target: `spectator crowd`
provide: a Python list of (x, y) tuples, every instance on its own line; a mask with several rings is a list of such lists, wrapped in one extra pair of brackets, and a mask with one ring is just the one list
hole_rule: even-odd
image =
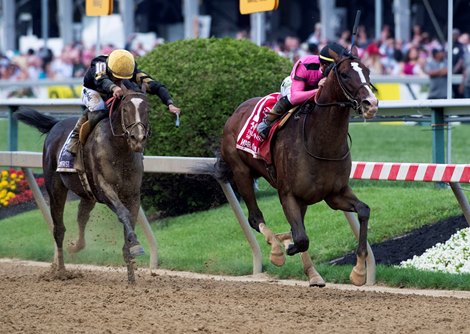
[[(426, 76), (430, 78), (430, 87), (429, 98), (446, 98), (445, 84), (447, 73), (447, 59), (446, 45), (436, 38), (431, 36), (418, 25), (413, 27), (410, 41), (405, 43), (399, 39), (394, 38), (390, 27), (385, 24), (378, 40), (369, 37), (364, 26), (358, 26), (356, 41), (359, 56), (370, 69), (372, 74), (381, 75), (401, 75)], [(75, 43), (71, 45), (65, 45), (60, 55), (54, 55), (50, 49), (42, 48), (36, 50), (30, 49), (24, 54), (0, 55), (0, 80), (28, 80), (81, 78), (97, 52), (95, 47), (86, 48), (82, 43)], [(470, 33), (462, 33), (457, 29), (453, 29), (452, 74), (463, 74), (462, 84), (453, 86), (453, 98), (470, 97)], [(273, 42), (269, 42), (264, 45), (270, 47), (280, 55), (290, 59), (293, 63), (302, 56), (306, 54), (317, 54), (326, 43), (321, 37), (321, 24), (317, 22), (312, 32), (305, 41), (301, 41), (297, 36), (291, 35)], [(149, 50), (141, 43), (132, 43), (132, 36), (127, 42), (125, 47), (137, 57), (145, 55)], [(347, 30), (341, 33), (337, 42), (347, 48), (351, 47), (351, 32)], [(117, 47), (113, 45), (105, 45), (101, 50), (101, 54), (108, 54)], [(235, 38), (247, 38), (247, 33), (242, 31), (237, 34)]]

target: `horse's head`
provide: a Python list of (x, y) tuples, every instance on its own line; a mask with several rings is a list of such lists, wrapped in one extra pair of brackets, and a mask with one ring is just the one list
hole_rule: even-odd
[(121, 82), (121, 87), (123, 91), (123, 96), (113, 118), (113, 126), (120, 126), (114, 122), (119, 123), (122, 130), (121, 136), (125, 137), (130, 149), (135, 152), (143, 152), (145, 144), (149, 134), (149, 118), (148, 114), (149, 104), (148, 99), (144, 91), (144, 89), (141, 91), (129, 89)]
[(352, 53), (348, 53), (340, 55), (331, 50), (330, 51), (330, 55), (334, 60), (334, 64), (329, 74), (329, 80), (333, 79), (337, 81), (337, 86), (341, 89), (342, 93), (354, 110), (361, 114), (364, 118), (369, 119), (374, 117), (378, 109), (378, 101), (371, 88), (370, 77), (370, 71), (361, 61), (357, 55), (357, 51), (354, 46)]

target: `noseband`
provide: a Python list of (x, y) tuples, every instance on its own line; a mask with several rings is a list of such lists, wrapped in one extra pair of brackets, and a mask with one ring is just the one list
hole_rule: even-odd
[[(119, 104), (121, 116), (121, 122), (122, 134), (116, 134), (112, 125), (112, 114), (116, 107), (115, 106), (116, 99), (111, 97), (112, 101), (110, 102), (111, 106), (109, 107), (110, 111), (110, 118), (109, 116), (110, 125), (113, 136), (118, 137), (124, 137), (127, 139), (135, 128), (139, 126), (143, 128), (145, 132), (145, 136), (147, 137), (149, 133), (149, 126), (140, 121), (127, 125), (124, 120), (124, 108), (122, 108), (124, 103), (128, 102), (129, 98), (136, 97), (142, 99), (143, 93), (137, 92), (127, 93), (120, 101)], [(138, 110), (135, 111), (138, 113)], [(109, 104), (109, 99), (108, 102)]]
[(342, 59), (337, 63), (334, 64), (331, 70), (333, 70), (339, 85), (342, 91), (344, 96), (346, 97), (347, 101), (341, 102), (336, 101), (328, 103), (321, 103), (317, 101), (317, 95), (315, 95), (315, 104), (322, 107), (331, 106), (350, 107), (357, 112), (360, 108), (360, 101), (355, 97), (360, 89), (366, 86), (371, 86), (367, 83), (362, 83), (353, 93), (349, 92), (344, 85), (344, 84), (340, 78), (338, 71), (338, 66), (343, 62), (347, 60), (356, 60), (360, 62), (359, 58), (351, 56)]

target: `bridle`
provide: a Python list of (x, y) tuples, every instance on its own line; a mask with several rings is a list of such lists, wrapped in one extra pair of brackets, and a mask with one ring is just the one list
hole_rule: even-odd
[[(145, 96), (145, 94), (140, 92), (130, 92), (125, 95), (119, 101), (119, 105), (121, 108), (120, 113), (121, 111), (121, 124), (122, 134), (116, 134), (112, 125), (112, 114), (115, 109), (115, 104), (117, 99), (113, 97), (107, 101), (107, 105), (109, 106), (110, 114), (109, 118), (110, 126), (113, 136), (118, 137), (124, 137), (127, 139), (136, 127), (140, 126), (144, 129), (146, 137), (148, 136), (150, 131), (148, 126), (141, 121), (135, 122), (129, 125), (125, 124), (124, 117), (124, 108), (122, 108), (122, 104), (130, 102), (128, 100), (133, 97), (137, 97), (143, 100), (142, 96)], [(138, 113), (138, 110), (135, 111)]]
[(327, 103), (320, 103), (317, 99), (319, 94), (316, 94), (314, 100), (315, 104), (321, 107), (335, 106), (346, 107), (350, 107), (357, 112), (360, 108), (360, 101), (355, 97), (359, 91), (363, 87), (369, 87), (372, 85), (369, 83), (361, 83), (353, 93), (347, 90), (338, 73), (338, 68), (340, 64), (347, 60), (353, 61), (356, 60), (359, 64), (360, 59), (351, 55), (347, 57), (345, 57), (333, 65), (330, 70), (333, 70), (335, 76), (344, 96), (346, 97), (347, 101), (341, 102), (336, 101)]
[[(333, 65), (329, 70), (329, 71), (333, 70), (335, 76), (344, 96), (348, 101), (337, 101), (326, 103), (321, 103), (317, 101), (318, 94), (315, 95), (314, 101), (315, 105), (322, 107), (336, 106), (343, 107), (350, 107), (357, 112), (360, 108), (360, 102), (355, 97), (359, 91), (363, 87), (368, 87), (372, 85), (369, 83), (361, 83), (353, 93), (347, 90), (339, 75), (338, 70), (339, 65), (343, 62), (347, 60), (360, 62), (359, 58), (350, 55), (347, 57), (345, 57)], [(303, 142), (304, 148), (308, 155), (318, 160), (329, 161), (341, 161), (347, 158), (350, 154), (351, 149), (352, 145), (352, 138), (348, 132), (348, 136), (350, 143), (348, 146), (348, 149), (344, 155), (338, 158), (331, 158), (323, 157), (316, 155), (308, 150), (306, 143), (307, 142), (306, 133), (305, 126), (306, 128), (306, 121), (308, 114), (304, 118), (302, 128), (303, 138)]]

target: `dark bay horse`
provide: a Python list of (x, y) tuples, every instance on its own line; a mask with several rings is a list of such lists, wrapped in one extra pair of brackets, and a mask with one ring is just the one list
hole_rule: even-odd
[(121, 84), (124, 94), (110, 118), (106, 118), (96, 125), (82, 148), (83, 165), (91, 191), (85, 191), (78, 173), (56, 173), (58, 155), (66, 139), (76, 122), (76, 118), (69, 118), (61, 121), (33, 110), (23, 110), (14, 113), (17, 119), (36, 128), (47, 136), (43, 147), (43, 165), (46, 189), (50, 199), (50, 205), (53, 222), (53, 234), (57, 249), (57, 258), (54, 259), (53, 270), (58, 277), (68, 277), (64, 264), (63, 245), (65, 230), (63, 216), (68, 190), (72, 191), (80, 197), (78, 212), (79, 237), (75, 244), (68, 250), (75, 252), (85, 248), (85, 228), (92, 210), (97, 202), (106, 204), (118, 217), (124, 228), (124, 238), (123, 255), (126, 263), (129, 283), (135, 283), (133, 258), (144, 253), (143, 247), (139, 243), (134, 230), (140, 206), (140, 192), (143, 173), (143, 151), (149, 131), (148, 118), (149, 101), (144, 92), (131, 90)]
[[(348, 184), (351, 167), (350, 149), (348, 143), (348, 133), (350, 112), (353, 108), (365, 118), (373, 118), (378, 109), (378, 102), (370, 87), (369, 71), (355, 54), (349, 53), (342, 55), (329, 51), (335, 62), (333, 67), (329, 72), (327, 79), (314, 101), (307, 101), (294, 116), (290, 118), (277, 134), (271, 146), (273, 165), (268, 165), (264, 160), (255, 158), (249, 153), (235, 148), (238, 135), (260, 98), (253, 98), (242, 103), (225, 123), (221, 147), (221, 156), (215, 167), (216, 177), (221, 179), (233, 177), (236, 186), (248, 209), (248, 220), (251, 227), (264, 235), (271, 248), (271, 262), (277, 265), (283, 265), (285, 258), (281, 245), (284, 244), (288, 255), (300, 254), (311, 286), (324, 286), (325, 282), (315, 269), (308, 253), (309, 239), (305, 231), (304, 218), (308, 206), (323, 200), (333, 209), (357, 213), (360, 224), (360, 234), (357, 251), (357, 262), (350, 276), (352, 283), (358, 285), (364, 285), (366, 274), (365, 262), (367, 254), (367, 228), (370, 211), (369, 207), (357, 198)], [(275, 235), (267, 226), (257, 203), (253, 186), (254, 178), (263, 177), (277, 190), (286, 217), (291, 227), (291, 233)]]

